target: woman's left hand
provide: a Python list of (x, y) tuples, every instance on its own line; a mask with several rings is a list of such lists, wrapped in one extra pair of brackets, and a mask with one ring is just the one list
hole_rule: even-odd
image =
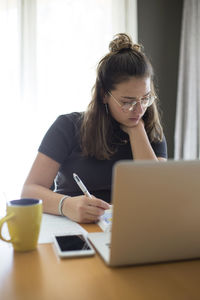
[(143, 119), (140, 119), (139, 121), (135, 126), (129, 127), (122, 124), (120, 125), (121, 129), (125, 132), (130, 136), (131, 132), (132, 132), (136, 130), (144, 130), (144, 123)]

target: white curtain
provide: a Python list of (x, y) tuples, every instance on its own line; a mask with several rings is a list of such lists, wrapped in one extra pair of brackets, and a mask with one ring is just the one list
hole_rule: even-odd
[(200, 0), (185, 0), (183, 8), (182, 30), (181, 37), (180, 56), (179, 67), (178, 90), (177, 101), (176, 122), (175, 135), (175, 159), (198, 159), (200, 156), (200, 149), (199, 145), (200, 139)]
[(0, 91), (1, 107), (0, 112), (1, 116), (0, 121), (1, 144), (0, 151), (0, 175), (1, 189), (8, 198), (18, 197), (23, 183), (35, 156), (40, 142), (45, 132), (58, 115), (74, 111), (84, 111), (91, 98), (91, 89), (95, 81), (95, 72), (97, 63), (108, 50), (108, 45), (114, 34), (121, 32), (129, 32), (137, 42), (137, 13), (136, 0), (0, 0), (0, 78), (1, 86)]
[[(15, 183), (18, 179), (12, 176), (15, 171), (15, 169), (21, 166), (16, 166), (14, 162), (18, 160), (19, 147), (23, 148), (23, 146), (19, 132), (19, 126), (18, 111), (21, 104), (21, 83), (20, 48), (20, 37), (19, 33), (20, 23), (20, 15), (19, 17), (20, 3), (16, 0), (8, 0), (10, 1), (1, 0), (0, 3), (0, 74), (0, 135), (1, 142), (0, 151), (0, 204), (6, 199), (5, 195), (9, 193), (13, 186), (16, 187)], [(1, 213), (1, 205), (0, 207), (0, 215)]]

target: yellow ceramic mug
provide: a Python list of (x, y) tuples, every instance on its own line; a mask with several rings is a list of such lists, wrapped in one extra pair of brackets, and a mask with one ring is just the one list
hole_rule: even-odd
[[(0, 239), (6, 242), (11, 242), (13, 246), (15, 251), (27, 251), (32, 250), (36, 248), (39, 235), (41, 221), (42, 215), (42, 200), (26, 198), (24, 199), (14, 200), (7, 202), (7, 215), (0, 220)], [(7, 222), (8, 229), (11, 239), (7, 240), (3, 237), (1, 232), (4, 222)]]

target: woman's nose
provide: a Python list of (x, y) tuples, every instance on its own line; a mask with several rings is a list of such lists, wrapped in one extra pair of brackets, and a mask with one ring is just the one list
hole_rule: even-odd
[(133, 106), (132, 104), (132, 108), (131, 106), (130, 111), (136, 111), (140, 113), (143, 112), (143, 106), (142, 106), (140, 101), (139, 101)]

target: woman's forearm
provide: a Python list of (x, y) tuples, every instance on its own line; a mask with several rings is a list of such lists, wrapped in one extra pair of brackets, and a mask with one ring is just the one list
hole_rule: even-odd
[(21, 192), (21, 197), (25, 198), (34, 198), (41, 199), (43, 202), (43, 212), (53, 214), (59, 215), (59, 211), (58, 209), (59, 203), (63, 195), (61, 194), (56, 193), (45, 187), (41, 186), (37, 184), (25, 184), (23, 187), (22, 194)]
[(158, 159), (155, 154), (149, 141), (146, 131), (142, 122), (140, 122), (137, 126), (130, 128), (129, 133), (128, 131), (131, 147), (134, 159), (135, 160), (158, 160)]

